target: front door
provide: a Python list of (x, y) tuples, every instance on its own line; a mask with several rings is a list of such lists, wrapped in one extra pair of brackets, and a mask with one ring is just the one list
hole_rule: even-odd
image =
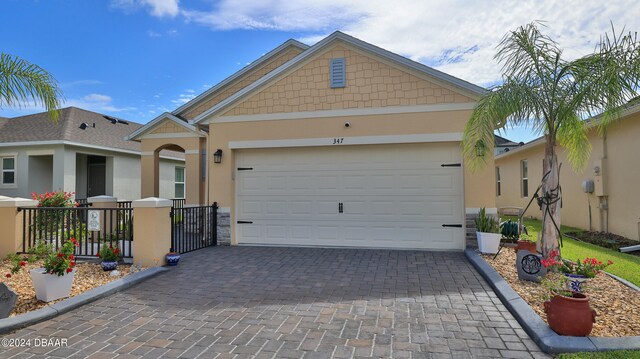
[(91, 156), (87, 156), (87, 197), (91, 197), (106, 194), (106, 157), (102, 156), (93, 156), (89, 155)]

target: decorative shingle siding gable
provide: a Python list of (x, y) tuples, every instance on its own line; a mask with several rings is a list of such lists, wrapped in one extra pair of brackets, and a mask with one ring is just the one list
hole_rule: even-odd
[(158, 126), (157, 128), (150, 132), (150, 133), (154, 134), (171, 133), (177, 133), (188, 132), (187, 130), (177, 124), (170, 121), (165, 121), (165, 122)]
[[(339, 44), (312, 59), (300, 68), (243, 101), (222, 115), (224, 116), (247, 115), (271, 113), (312, 111), (357, 108), (371, 108), (391, 106), (474, 102), (471, 98), (455, 92), (436, 83), (423, 79), (345, 46)], [(337, 58), (345, 58), (346, 86), (342, 88), (330, 88), (330, 61)]]
[(197, 106), (193, 107), (181, 114), (182, 117), (189, 120), (193, 119), (202, 113), (250, 84), (254, 82), (301, 53), (302, 49), (296, 47), (292, 47), (264, 66), (252, 71), (235, 83), (233, 83), (225, 89), (220, 92), (215, 92), (209, 97), (200, 102)]

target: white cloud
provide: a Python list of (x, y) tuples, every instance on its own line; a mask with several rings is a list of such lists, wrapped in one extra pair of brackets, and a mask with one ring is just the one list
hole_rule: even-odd
[(147, 8), (152, 16), (161, 17), (167, 16), (174, 17), (179, 14), (179, 0), (111, 0), (110, 5), (113, 8), (119, 9), (129, 13), (136, 11), (140, 8)]
[(76, 99), (70, 99), (66, 100), (63, 106), (64, 107), (72, 106), (85, 109), (90, 110), (97, 112), (121, 112), (132, 111), (138, 108), (129, 106), (122, 107), (118, 107), (112, 104), (113, 100), (110, 96), (102, 94), (93, 93)]
[(431, 1), (397, 0), (391, 4), (386, 0), (309, 0), (302, 2), (280, 0), (254, 1), (222, 0), (210, 11), (183, 9), (182, 14), (190, 21), (219, 30), (242, 29), (262, 29), (303, 32), (307, 34), (302, 40), (309, 43), (315, 42), (337, 29), (371, 43), (479, 85), (489, 85), (500, 80), (500, 68), (493, 58), (496, 46), (507, 32), (527, 23), (538, 20), (546, 21), (548, 28), (544, 30), (565, 49), (565, 55), (574, 58), (591, 52), (602, 34), (610, 30), (610, 20), (620, 29), (626, 25), (628, 30), (640, 30), (631, 27), (638, 24), (637, 19), (640, 14), (640, 2), (634, 0), (590, 1), (564, 1), (513, 0), (497, 3), (491, 0), (465, 1), (435, 0)]
[(195, 91), (191, 89), (187, 89), (184, 93), (178, 95), (178, 98), (171, 100), (172, 103), (179, 106), (184, 104), (188, 102), (196, 96)]
[(154, 37), (159, 37), (163, 36), (159, 33), (152, 30), (148, 30), (147, 33), (148, 36), (153, 38)]

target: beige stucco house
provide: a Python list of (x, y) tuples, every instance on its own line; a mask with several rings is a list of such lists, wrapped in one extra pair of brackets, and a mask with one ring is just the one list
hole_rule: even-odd
[(465, 168), (460, 149), (463, 128), (484, 89), (339, 32), (335, 32), (312, 46), (289, 40), (175, 111), (163, 114), (128, 137), (142, 144), (142, 197), (158, 196), (158, 150), (165, 149), (184, 151), (186, 160), (186, 204), (219, 204), (221, 216), (230, 218), (229, 236), (232, 244), (365, 247), (370, 248), (416, 248), (440, 250), (462, 250), (465, 246), (466, 219), (483, 207), (495, 212), (495, 187), (493, 157), (487, 159), (487, 170), (472, 174)]
[[(640, 144), (638, 140), (640, 132), (640, 103), (625, 108), (620, 119), (609, 126), (603, 135), (599, 135), (596, 126), (598, 119), (592, 120), (588, 138), (592, 146), (592, 151), (589, 162), (584, 171), (574, 171), (567, 160), (565, 151), (560, 149), (559, 158), (562, 164), (560, 182), (562, 189), (562, 206), (561, 219), (563, 224), (593, 231), (607, 231), (633, 239), (639, 240), (640, 220), (640, 192), (636, 189), (640, 181)], [(510, 206), (525, 207), (539, 186), (542, 176), (542, 161), (544, 154), (544, 138), (541, 138), (499, 155), (495, 159), (497, 206), (502, 207)], [(533, 205), (525, 215), (540, 218), (541, 212), (537, 206)]]

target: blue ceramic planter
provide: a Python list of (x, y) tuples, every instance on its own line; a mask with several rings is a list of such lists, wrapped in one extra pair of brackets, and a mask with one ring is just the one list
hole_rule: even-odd
[(171, 252), (166, 255), (167, 264), (170, 266), (174, 266), (177, 265), (180, 259), (180, 255), (179, 253)]
[(116, 270), (117, 268), (117, 262), (115, 261), (102, 261), (101, 264), (102, 269), (105, 271), (109, 271)]
[(583, 283), (587, 281), (589, 278), (583, 275), (573, 274), (564, 274), (564, 275), (567, 280), (567, 289), (573, 292), (576, 292), (581, 293), (583, 290)]

